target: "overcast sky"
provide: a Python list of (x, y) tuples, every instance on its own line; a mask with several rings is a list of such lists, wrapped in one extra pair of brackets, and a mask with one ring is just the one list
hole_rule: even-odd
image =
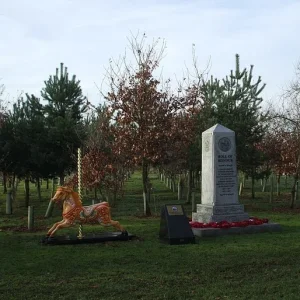
[(294, 68), (300, 57), (300, 0), (150, 0), (4, 0), (0, 0), (0, 82), (6, 85), (6, 96), (11, 100), (17, 97), (21, 90), (39, 96), (44, 80), (54, 73), (60, 62), (64, 62), (71, 74), (76, 74), (81, 81), (84, 94), (95, 104), (102, 101), (96, 86), (100, 86), (110, 57), (117, 57), (124, 52), (130, 32), (146, 32), (149, 40), (160, 37), (166, 39), (167, 46), (166, 55), (162, 62), (164, 78), (174, 78), (174, 74), (180, 77), (185, 65), (191, 66), (192, 44), (195, 44), (200, 68), (205, 68), (207, 61), (211, 58), (211, 73), (219, 77), (226, 76), (235, 65), (235, 52), (241, 55), (241, 67), (248, 67), (254, 63), (254, 75), (261, 75), (263, 82), (268, 83), (263, 96), (268, 100), (276, 100), (282, 89), (294, 76)]

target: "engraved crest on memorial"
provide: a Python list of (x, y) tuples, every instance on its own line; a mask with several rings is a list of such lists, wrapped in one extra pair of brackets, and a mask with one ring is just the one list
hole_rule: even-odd
[(204, 141), (204, 148), (205, 152), (208, 152), (210, 148), (210, 141), (208, 137), (206, 137)]
[(226, 152), (230, 150), (231, 148), (231, 142), (229, 138), (225, 137), (224, 137), (220, 139), (218, 143), (218, 146), (221, 151)]

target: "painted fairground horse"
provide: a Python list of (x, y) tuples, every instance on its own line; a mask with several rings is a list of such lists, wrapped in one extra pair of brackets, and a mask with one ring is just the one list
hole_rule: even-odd
[(69, 187), (58, 187), (57, 191), (51, 200), (56, 203), (63, 203), (63, 220), (54, 224), (50, 229), (47, 234), (48, 237), (53, 237), (57, 230), (64, 228), (70, 227), (76, 224), (98, 223), (104, 226), (111, 226), (115, 227), (119, 231), (121, 231), (123, 235), (127, 235), (127, 232), (118, 222), (111, 219), (109, 202), (103, 202), (99, 203), (89, 206), (83, 206), (78, 193), (73, 191), (73, 189)]

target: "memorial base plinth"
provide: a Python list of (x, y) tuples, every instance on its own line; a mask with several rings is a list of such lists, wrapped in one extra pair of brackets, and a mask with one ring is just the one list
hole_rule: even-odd
[(220, 221), (236, 222), (245, 220), (249, 219), (249, 215), (244, 212), (244, 205), (240, 204), (217, 205), (199, 204), (197, 206), (197, 212), (192, 214), (192, 220), (194, 221), (206, 223), (213, 222), (222, 222)]

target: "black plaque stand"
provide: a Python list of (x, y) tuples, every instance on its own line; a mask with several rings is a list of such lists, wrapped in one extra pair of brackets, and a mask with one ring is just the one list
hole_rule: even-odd
[(51, 238), (49, 237), (44, 237), (41, 242), (45, 245), (66, 245), (77, 244), (96, 243), (100, 243), (110, 241), (127, 241), (133, 239), (135, 236), (129, 233), (128, 234), (124, 234), (120, 232), (104, 232), (106, 233), (88, 234), (80, 238), (72, 236), (56, 236)]
[(172, 245), (195, 243), (195, 237), (191, 228), (189, 224), (189, 221), (185, 213), (182, 205), (171, 205), (167, 204), (162, 207), (161, 212), (161, 219), (159, 236), (161, 240), (167, 242)]

